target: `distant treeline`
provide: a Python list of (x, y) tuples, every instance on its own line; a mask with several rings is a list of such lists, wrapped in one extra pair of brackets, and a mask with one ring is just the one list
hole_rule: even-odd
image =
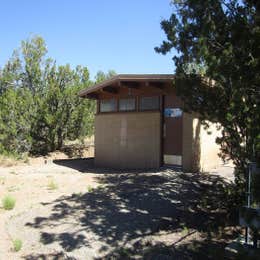
[[(78, 97), (78, 91), (95, 83), (89, 79), (89, 72), (86, 67), (78, 66), (73, 69), (69, 64), (62, 66), (56, 64), (55, 60), (47, 57), (47, 49), (44, 41), (40, 36), (36, 36), (25, 41), (22, 41), (19, 49), (14, 51), (12, 56), (0, 71), (0, 154), (9, 155), (20, 155), (25, 153), (38, 154), (44, 154), (61, 148), (63, 144), (64, 140), (69, 140), (82, 139), (93, 134), (93, 121), (95, 109), (95, 102)], [(112, 70), (107, 73), (98, 72), (96, 76), (96, 82), (101, 81), (115, 74)]]

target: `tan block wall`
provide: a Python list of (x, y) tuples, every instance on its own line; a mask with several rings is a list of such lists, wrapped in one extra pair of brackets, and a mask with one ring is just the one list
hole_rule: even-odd
[(156, 168), (160, 166), (160, 151), (161, 147), (160, 132), (161, 131), (160, 124), (161, 116), (159, 112), (139, 112), (137, 113), (126, 113), (104, 114), (98, 114), (95, 119), (95, 164), (98, 166), (118, 168)]
[[(182, 156), (183, 163), (183, 169), (186, 171), (201, 171), (205, 172), (210, 170), (220, 165), (221, 164), (221, 160), (218, 155), (219, 151), (219, 147), (215, 142), (216, 137), (220, 134), (217, 129), (215, 124), (211, 124), (209, 129), (205, 130), (198, 119), (195, 114), (191, 114), (183, 113), (183, 158)], [(211, 134), (207, 134), (210, 130)]]
[[(200, 165), (200, 169), (205, 172), (209, 171), (218, 166), (223, 163), (222, 162), (222, 161), (218, 154), (220, 151), (220, 147), (215, 141), (216, 137), (217, 137), (221, 134), (219, 130), (217, 130), (216, 124), (210, 124), (210, 125), (209, 129), (205, 130), (202, 126), (201, 128), (200, 147), (201, 145)], [(208, 132), (212, 132), (209, 135)]]

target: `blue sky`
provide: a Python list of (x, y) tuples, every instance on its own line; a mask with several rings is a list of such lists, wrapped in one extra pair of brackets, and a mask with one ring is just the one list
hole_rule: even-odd
[(169, 0), (56, 0), (6, 0), (0, 2), (0, 8), (1, 12), (0, 19), (0, 33), (1, 37), (0, 44), (0, 67), (2, 67), (11, 55), (13, 50), (19, 47), (20, 41), (36, 34), (41, 36), (45, 39), (48, 49), (48, 55), (57, 61), (58, 64), (64, 64), (68, 63), (73, 66), (80, 65), (88, 66), (92, 79), (97, 71), (101, 70), (105, 72), (112, 69), (119, 73), (174, 73), (174, 65), (171, 59), (173, 53), (166, 56), (155, 53), (154, 47), (159, 45), (165, 37), (164, 33), (160, 27), (160, 21), (164, 18), (168, 18), (172, 11)]

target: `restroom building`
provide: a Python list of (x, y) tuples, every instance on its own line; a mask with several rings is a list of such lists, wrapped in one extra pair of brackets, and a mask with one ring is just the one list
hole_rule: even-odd
[(215, 141), (217, 131), (214, 125), (211, 126), (211, 135), (201, 126), (200, 121), (194, 114), (190, 114), (183, 112), (183, 102), (176, 94), (173, 85), (174, 79), (174, 75), (164, 74), (129, 74), (120, 74), (111, 78), (89, 88), (83, 90), (78, 94), (83, 98), (95, 99), (97, 103), (97, 109), (95, 117), (95, 165), (99, 167), (107, 167), (127, 169), (146, 168), (158, 168), (163, 165), (170, 165), (179, 166), (188, 171), (195, 171), (200, 170), (207, 171), (215, 167), (220, 164), (220, 160), (218, 156), (219, 148)]

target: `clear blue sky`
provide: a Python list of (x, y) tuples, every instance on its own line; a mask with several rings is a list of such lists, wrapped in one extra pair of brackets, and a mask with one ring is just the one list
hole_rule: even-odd
[(6, 0), (0, 2), (0, 8), (1, 12), (0, 19), (0, 33), (1, 37), (0, 44), (0, 67), (2, 67), (11, 55), (13, 50), (17, 48), (21, 41), (35, 34), (43, 37), (47, 44), (49, 56), (56, 60), (58, 64), (64, 64), (68, 63), (74, 66), (79, 65), (88, 66), (92, 79), (98, 70), (106, 72), (110, 69), (114, 70), (118, 73), (174, 73), (174, 65), (171, 59), (173, 54), (165, 56), (155, 53), (154, 47), (159, 45), (165, 37), (164, 33), (160, 27), (160, 21), (164, 18), (168, 18), (173, 10), (170, 4), (170, 0)]

